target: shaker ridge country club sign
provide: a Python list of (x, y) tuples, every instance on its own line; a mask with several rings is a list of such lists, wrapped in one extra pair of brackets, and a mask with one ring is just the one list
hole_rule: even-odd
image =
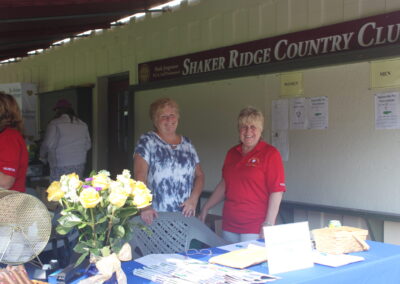
[(400, 11), (341, 23), (309, 30), (258, 40), (175, 57), (142, 63), (138, 65), (139, 84), (182, 77), (187, 77), (192, 75), (245, 67), (276, 62), (280, 62), (302, 58), (320, 56), (335, 53), (369, 48), (386, 45), (398, 44), (400, 40)]

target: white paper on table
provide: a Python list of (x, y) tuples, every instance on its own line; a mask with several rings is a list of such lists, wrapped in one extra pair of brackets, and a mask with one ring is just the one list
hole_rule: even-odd
[(217, 247), (220, 249), (228, 251), (232, 251), (240, 249), (247, 248), (250, 246), (254, 245), (259, 246), (264, 246), (264, 243), (254, 240), (250, 241), (247, 241), (231, 244), (223, 246)]
[(333, 267), (337, 267), (345, 265), (356, 262), (363, 261), (366, 259), (362, 258), (364, 257), (345, 254), (341, 254), (337, 255), (322, 253), (315, 250), (313, 252), (313, 259), (314, 263)]
[(165, 262), (139, 268), (133, 270), (133, 274), (158, 283), (184, 284), (191, 283), (201, 283), (214, 284), (227, 283), (226, 279), (232, 279), (231, 283), (258, 283), (263, 283), (277, 279), (279, 279), (279, 277), (274, 276), (246, 269), (235, 269), (213, 264), (195, 259), (189, 258), (183, 260), (173, 259), (169, 259)]
[(274, 226), (267, 226), (263, 227), (267, 252), (269, 273), (272, 274), (313, 267), (312, 248), (309, 229), (308, 222), (300, 222), (296, 223), (286, 224)]
[(135, 259), (135, 261), (142, 264), (143, 265), (147, 266), (154, 265), (158, 265), (158, 264), (167, 262), (167, 260), (177, 259), (181, 260), (185, 259), (185, 256), (177, 254), (151, 254)]

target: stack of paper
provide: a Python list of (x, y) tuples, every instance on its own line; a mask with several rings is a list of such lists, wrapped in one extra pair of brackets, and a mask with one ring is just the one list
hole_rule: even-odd
[(235, 268), (243, 269), (244, 268), (267, 261), (267, 255), (266, 248), (261, 246), (253, 245), (249, 245), (247, 248), (235, 250), (230, 252), (213, 257), (209, 259), (209, 262)]
[(313, 262), (319, 264), (333, 267), (337, 267), (349, 264), (355, 262), (357, 262), (365, 260), (363, 257), (359, 256), (344, 254), (337, 255), (322, 253), (314, 250), (313, 255)]

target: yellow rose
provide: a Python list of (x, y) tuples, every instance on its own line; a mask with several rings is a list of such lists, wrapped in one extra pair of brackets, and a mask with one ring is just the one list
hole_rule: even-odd
[(81, 203), (84, 208), (94, 208), (102, 199), (98, 192), (97, 192), (95, 188), (91, 187), (85, 187), (80, 194), (79, 199)]
[(76, 173), (72, 173), (67, 175), (68, 181), (68, 186), (72, 191), (72, 189), (75, 190), (79, 189), (83, 183), (79, 179), (79, 175), (76, 174)]
[(136, 181), (130, 186), (133, 186), (132, 196), (135, 196), (137, 194), (143, 194), (144, 192), (149, 193), (150, 193), (149, 189), (147, 187), (144, 183), (140, 181)]
[(152, 197), (152, 196), (148, 190), (143, 190), (142, 192), (138, 192), (134, 195), (133, 200), (133, 205), (140, 209), (140, 208), (144, 208), (150, 205), (151, 205)]
[(94, 187), (98, 187), (104, 190), (108, 189), (109, 185), (111, 180), (110, 180), (108, 172), (104, 171), (100, 171), (96, 176), (95, 174), (92, 178), (92, 186)]
[(61, 190), (61, 186), (60, 182), (56, 181), (53, 181), (47, 190), (48, 196), (48, 201), (58, 201), (63, 197), (65, 193)]
[(119, 208), (123, 206), (124, 206), (125, 203), (127, 199), (127, 195), (125, 193), (117, 191), (113, 191), (109, 196), (109, 200), (111, 204)]
[(133, 195), (135, 189), (135, 185), (136, 183), (133, 179), (129, 179), (125, 184), (124, 182), (124, 189), (128, 195)]

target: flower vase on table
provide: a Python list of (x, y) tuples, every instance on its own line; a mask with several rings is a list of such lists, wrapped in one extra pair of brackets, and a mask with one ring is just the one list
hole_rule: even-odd
[(104, 268), (110, 276), (114, 274), (107, 270), (110, 266), (116, 269), (120, 268), (119, 255), (122, 249), (128, 252), (127, 244), (132, 237), (133, 229), (143, 229), (138, 224), (134, 224), (130, 221), (132, 216), (136, 215), (140, 209), (149, 206), (152, 200), (152, 195), (144, 183), (132, 179), (129, 171), (125, 170), (112, 181), (109, 171), (102, 170), (97, 173), (94, 172), (82, 182), (75, 173), (61, 176), (60, 181), (54, 181), (47, 190), (49, 201), (58, 201), (63, 206), (56, 231), (63, 236), (75, 228), (79, 231), (79, 239), (73, 250), (81, 255), (77, 261), (77, 265), (90, 256), (95, 262), (98, 269), (99, 263), (105, 263)]
[[(89, 277), (92, 277), (98, 275), (99, 271), (96, 266), (96, 263), (90, 263), (90, 264), (85, 274)], [(116, 273), (114, 272), (111, 277), (111, 278), (103, 282), (103, 284), (118, 284), (117, 278), (116, 277)]]

